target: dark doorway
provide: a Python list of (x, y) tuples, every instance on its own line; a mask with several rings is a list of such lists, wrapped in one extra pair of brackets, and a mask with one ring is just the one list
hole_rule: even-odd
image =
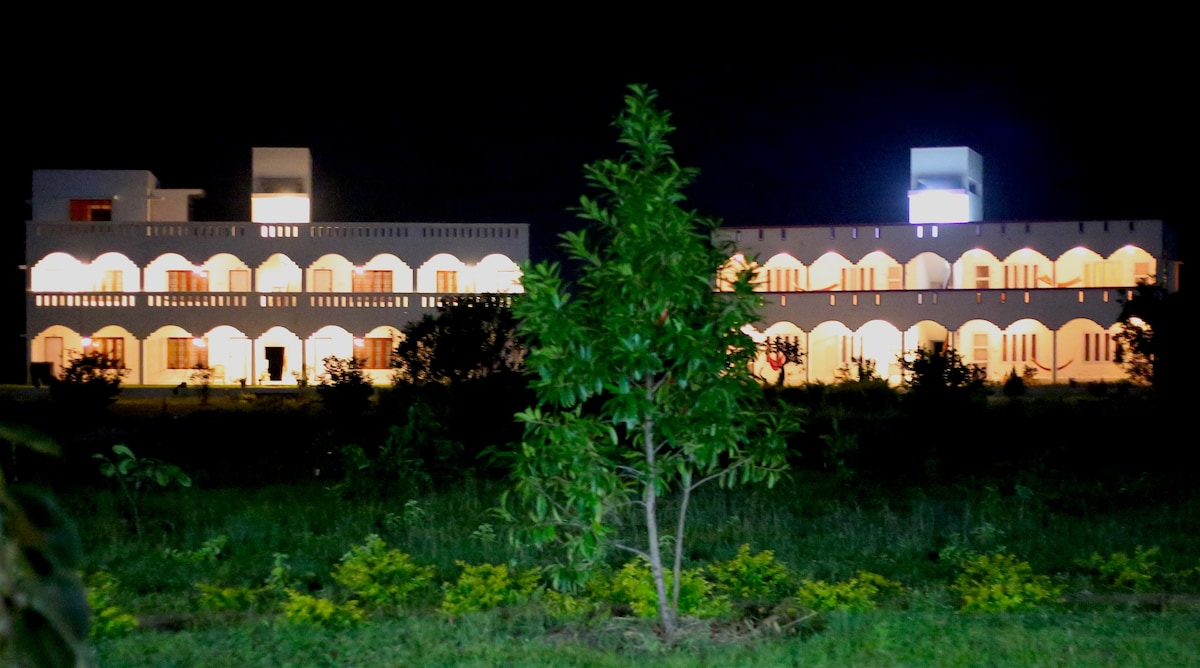
[(268, 373), (270, 381), (278, 381), (282, 380), (284, 368), (285, 354), (285, 347), (267, 346), (265, 352), (268, 368)]

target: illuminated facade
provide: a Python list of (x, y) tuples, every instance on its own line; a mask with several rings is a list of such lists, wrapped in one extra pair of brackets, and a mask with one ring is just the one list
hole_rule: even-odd
[(519, 264), (529, 258), (527, 224), (390, 223), (311, 223), (311, 158), (304, 148), (254, 148), (251, 222), (192, 222), (188, 204), (203, 191), (159, 188), (156, 177), (148, 171), (37, 170), (33, 174), (32, 220), (26, 223), (27, 304), (26, 317), (27, 360), (34, 376), (58, 372), (73, 352), (102, 351), (116, 359), (129, 371), (125, 383), (170, 386), (189, 381), (197, 365), (211, 369), (216, 384), (284, 385), (315, 381), (327, 356), (360, 358), (376, 383), (391, 382), (390, 356), (404, 325), (434, 311), (441, 298), (450, 294), (520, 292)]
[(964, 147), (913, 150), (909, 224), (811, 227), (722, 227), (717, 236), (737, 248), (728, 266), (754, 265), (757, 286), (765, 295), (767, 307), (754, 335), (761, 340), (794, 342), (804, 354), (803, 364), (788, 364), (765, 348), (756, 363), (756, 372), (770, 383), (785, 373), (784, 383), (832, 382), (844, 377), (860, 358), (874, 363), (877, 374), (895, 384), (900, 381), (899, 357), (916, 349), (954, 348), (967, 362), (985, 367), (989, 380), (1001, 380), (1014, 369), (1020, 375), (1029, 369), (1037, 383), (1113, 381), (1127, 377), (1114, 358), (1120, 303), (1141, 280), (1177, 289), (1178, 268), (1167, 228), (1158, 220), (1043, 222), (983, 222), (982, 157)]

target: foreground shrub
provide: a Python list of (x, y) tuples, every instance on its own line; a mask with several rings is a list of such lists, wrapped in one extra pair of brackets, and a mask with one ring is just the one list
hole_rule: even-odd
[(118, 584), (115, 578), (107, 572), (100, 571), (84, 577), (88, 605), (92, 612), (92, 620), (88, 635), (94, 639), (117, 637), (129, 633), (139, 625), (138, 619), (114, 605), (111, 601), (116, 592)]
[(1158, 573), (1158, 564), (1154, 559), (1159, 553), (1157, 546), (1146, 550), (1138, 545), (1132, 558), (1123, 552), (1112, 553), (1107, 559), (1098, 553), (1093, 553), (1090, 558), (1075, 563), (1089, 571), (1096, 586), (1101, 588), (1127, 590), (1135, 592), (1151, 591), (1154, 587), (1154, 582)]
[(282, 619), (292, 624), (332, 629), (345, 629), (356, 625), (366, 620), (362, 610), (358, 608), (358, 601), (352, 600), (339, 604), (325, 598), (320, 598), (288, 588), (287, 593), (288, 599), (284, 602)]
[(540, 587), (538, 570), (530, 570), (511, 574), (506, 564), (491, 564), (469, 565), (461, 561), (455, 561), (464, 570), (454, 583), (443, 583), (444, 596), (442, 611), (448, 614), (455, 615), (492, 609), (496, 607), (518, 605), (529, 601)]
[(959, 574), (951, 588), (960, 598), (959, 610), (963, 612), (993, 612), (1026, 611), (1034, 609), (1039, 605), (1060, 600), (1064, 587), (1052, 583), (1049, 577), (1034, 574), (1030, 565), (1009, 554), (993, 554), (974, 557), (963, 562), (963, 572)]
[(807, 608), (814, 611), (839, 611), (862, 612), (877, 608), (877, 597), (890, 593), (898, 593), (903, 590), (900, 583), (888, 580), (880, 575), (866, 571), (860, 571), (848, 581), (829, 583), (823, 580), (803, 580), (797, 593), (797, 600)]
[(751, 554), (749, 544), (742, 544), (733, 559), (712, 564), (707, 568), (712, 577), (715, 591), (736, 600), (749, 601), (768, 601), (783, 598), (783, 591), (790, 586), (792, 579), (790, 572), (785, 564), (776, 559), (774, 551), (768, 550)]
[[(626, 564), (609, 578), (598, 578), (589, 583), (589, 591), (593, 596), (619, 607), (626, 606), (638, 617), (654, 617), (658, 615), (658, 601), (654, 582), (648, 562), (643, 557)], [(714, 617), (729, 612), (731, 608), (728, 597), (714, 592), (714, 585), (704, 578), (702, 569), (685, 569), (681, 571), (678, 610), (680, 615), (702, 618)], [(666, 575), (666, 588), (669, 597), (673, 589), (673, 575), (668, 571)]]
[(397, 549), (389, 549), (377, 534), (369, 534), (362, 545), (356, 545), (343, 555), (339, 563), (335, 565), (332, 574), (333, 579), (348, 589), (367, 606), (379, 608), (398, 607), (404, 604), (413, 593), (428, 586), (434, 574), (434, 568), (430, 566), (419, 566), (413, 563), (411, 556)]
[(290, 581), (290, 570), (286, 562), (289, 555), (275, 552), (272, 569), (262, 585), (256, 588), (246, 587), (223, 587), (197, 582), (196, 587), (200, 593), (198, 604), (202, 610), (219, 611), (231, 611), (265, 610), (274, 607), (285, 598), (292, 585)]

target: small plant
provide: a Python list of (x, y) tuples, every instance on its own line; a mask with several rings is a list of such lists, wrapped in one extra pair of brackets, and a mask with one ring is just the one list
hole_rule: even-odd
[(288, 597), (283, 606), (282, 618), (290, 624), (319, 627), (329, 629), (346, 629), (357, 625), (365, 620), (365, 615), (358, 605), (358, 601), (352, 600), (339, 604), (325, 598), (320, 598), (291, 589), (286, 591)]
[(797, 600), (812, 611), (831, 611), (835, 610), (857, 612), (872, 610), (877, 607), (877, 597), (884, 594), (897, 594), (903, 590), (901, 583), (888, 580), (882, 576), (868, 571), (860, 571), (848, 581), (829, 583), (823, 580), (803, 580), (797, 593)]
[(536, 569), (511, 574), (506, 564), (491, 564), (469, 565), (462, 561), (455, 561), (463, 570), (455, 583), (443, 583), (444, 596), (442, 611), (451, 615), (459, 615), (470, 612), (482, 611), (504, 606), (518, 605), (529, 601), (540, 588), (540, 574)]
[(737, 600), (752, 601), (768, 601), (782, 598), (782, 590), (790, 586), (792, 577), (786, 565), (776, 559), (774, 552), (769, 550), (751, 554), (749, 544), (742, 544), (735, 557), (727, 561), (713, 563), (707, 568), (713, 579), (715, 591)]
[(123, 495), (130, 504), (134, 520), (135, 533), (141, 535), (141, 526), (139, 510), (139, 497), (151, 481), (161, 487), (167, 487), (174, 484), (184, 487), (191, 487), (191, 479), (178, 466), (167, 464), (156, 458), (138, 458), (125, 444), (112, 445), (112, 450), (116, 457), (115, 462), (102, 454), (94, 454), (93, 458), (100, 460), (100, 473), (106, 477), (116, 479)]
[(1011, 398), (1019, 397), (1025, 395), (1027, 389), (1024, 377), (1018, 374), (1014, 366), (1006, 377), (1002, 391), (1005, 396)]
[(333, 579), (348, 589), (367, 606), (378, 608), (398, 607), (404, 604), (413, 593), (429, 585), (434, 575), (434, 567), (414, 565), (410, 555), (399, 550), (387, 548), (385, 543), (377, 534), (371, 534), (366, 537), (364, 544), (353, 546), (334, 567), (332, 574)]
[(1156, 547), (1145, 549), (1141, 546), (1137, 546), (1132, 557), (1122, 552), (1115, 552), (1106, 558), (1094, 552), (1089, 559), (1077, 560), (1078, 565), (1088, 570), (1092, 575), (1096, 586), (1103, 588), (1143, 592), (1153, 590), (1155, 581), (1159, 573), (1159, 568), (1155, 559), (1161, 551)]
[(204, 541), (200, 547), (191, 551), (169, 548), (163, 548), (163, 555), (169, 559), (195, 564), (214, 562), (221, 558), (224, 548), (228, 541), (226, 536), (222, 535)]
[(92, 612), (92, 621), (89, 632), (90, 637), (94, 639), (117, 637), (127, 634), (139, 625), (138, 619), (112, 604), (111, 600), (115, 594), (118, 584), (115, 578), (107, 572), (100, 571), (84, 577), (88, 605)]
[(963, 572), (959, 574), (950, 589), (960, 597), (959, 609), (963, 612), (993, 612), (1026, 611), (1034, 609), (1039, 605), (1060, 600), (1064, 587), (1052, 583), (1049, 577), (1034, 574), (1030, 565), (1009, 554), (979, 555), (963, 563)]
[(401, 513), (388, 513), (383, 520), (385, 527), (391, 531), (397, 532), (418, 526), (428, 519), (429, 513), (419, 500), (409, 499), (405, 504)]
[[(658, 604), (655, 584), (650, 571), (649, 564), (643, 557), (627, 563), (610, 578), (601, 578), (589, 584), (590, 589), (596, 597), (619, 606), (629, 606), (635, 616), (642, 617), (655, 617), (658, 613)], [(702, 569), (682, 569), (681, 573), (678, 610), (680, 614), (700, 618), (710, 618), (729, 612), (731, 605), (727, 596), (716, 593), (714, 585), (704, 578)], [(667, 592), (673, 591), (673, 576), (668, 573), (666, 578)]]
[(497, 535), (493, 526), (489, 523), (485, 523), (478, 526), (471, 534), (471, 538), (479, 542), (484, 545), (494, 545), (497, 539)]

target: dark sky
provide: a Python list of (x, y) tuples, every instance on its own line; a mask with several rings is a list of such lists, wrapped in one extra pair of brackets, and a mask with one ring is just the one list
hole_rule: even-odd
[[(555, 234), (577, 223), (569, 210), (585, 190), (582, 165), (620, 152), (611, 120), (621, 107), (625, 84), (642, 81), (657, 89), (678, 130), (673, 140), (679, 161), (702, 172), (688, 196), (695, 209), (734, 225), (885, 223), (906, 221), (910, 147), (968, 145), (983, 155), (986, 220), (1049, 220), (1155, 218), (1178, 222), (1183, 148), (1183, 67), (1166, 46), (1127, 43), (1123, 49), (1063, 48), (1051, 53), (1017, 49), (984, 60), (963, 55), (987, 49), (896, 50), (834, 58), (815, 48), (760, 59), (736, 50), (684, 59), (672, 53), (619, 60), (534, 50), (528, 57), (485, 50), (463, 60), (428, 54), (420, 60), (376, 52), (230, 63), (201, 53), (165, 62), (161, 54), (137, 62), (82, 49), (65, 62), (15, 68), (24, 103), (17, 106), (16, 181), (5, 189), (7, 263), (20, 264), (20, 221), (27, 219), (31, 169), (150, 169), (166, 188), (203, 188), (208, 194), (196, 209), (199, 220), (248, 219), (250, 153), (253, 146), (308, 146), (314, 160), (314, 218), (323, 221), (519, 221), (532, 223), (535, 259), (548, 255)], [(82, 82), (98, 82), (90, 94)]]

